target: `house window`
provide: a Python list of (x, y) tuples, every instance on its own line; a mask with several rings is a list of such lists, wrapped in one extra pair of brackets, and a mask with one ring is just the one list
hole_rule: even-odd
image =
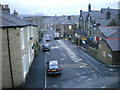
[(69, 29), (72, 29), (72, 25), (69, 25)]
[(24, 43), (25, 45), (24, 38), (24, 28), (21, 28), (20, 33), (21, 44), (21, 48), (24, 49), (25, 47)]

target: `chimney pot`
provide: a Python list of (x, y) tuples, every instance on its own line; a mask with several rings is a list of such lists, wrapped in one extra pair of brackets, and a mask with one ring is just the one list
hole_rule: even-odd
[(5, 5), (5, 8), (9, 8), (9, 5)]
[(71, 16), (68, 16), (68, 20), (71, 20)]
[(4, 8), (4, 5), (2, 5), (2, 8)]
[(2, 5), (0, 3), (0, 8), (2, 11)]
[(10, 10), (9, 5), (2, 5), (2, 11), (9, 13), (10, 13)]
[(15, 16), (18, 16), (18, 13), (15, 9), (13, 13)]

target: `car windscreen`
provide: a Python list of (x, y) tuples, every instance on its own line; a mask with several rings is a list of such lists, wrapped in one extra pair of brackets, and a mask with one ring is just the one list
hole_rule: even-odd
[(49, 66), (50, 71), (51, 70), (54, 70), (60, 68), (57, 66)]
[(43, 45), (46, 47), (49, 47), (49, 45), (47, 44)]

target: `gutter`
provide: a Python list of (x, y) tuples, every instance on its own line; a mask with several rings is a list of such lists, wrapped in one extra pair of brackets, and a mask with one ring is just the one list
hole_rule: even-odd
[(12, 71), (12, 64), (11, 60), (10, 47), (9, 40), (9, 36), (8, 27), (7, 29), (7, 36), (8, 48), (8, 52), (9, 58), (10, 70), (11, 77), (12, 83), (12, 87), (14, 87), (14, 84)]

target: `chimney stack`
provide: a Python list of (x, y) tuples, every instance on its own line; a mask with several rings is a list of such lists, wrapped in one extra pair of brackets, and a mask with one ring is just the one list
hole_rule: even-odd
[(9, 13), (10, 13), (10, 10), (9, 5), (2, 5), (2, 11)]
[(0, 3), (0, 10), (2, 10), (2, 5)]
[(89, 4), (88, 7), (88, 11), (91, 12), (91, 4)]
[(111, 18), (111, 14), (110, 9), (108, 6), (107, 16), (106, 14), (106, 19), (110, 19)]
[(14, 9), (13, 15), (18, 16), (18, 12), (15, 10)]
[(71, 16), (68, 16), (68, 20), (71, 20)]
[(80, 10), (80, 16), (82, 16), (82, 10)]

